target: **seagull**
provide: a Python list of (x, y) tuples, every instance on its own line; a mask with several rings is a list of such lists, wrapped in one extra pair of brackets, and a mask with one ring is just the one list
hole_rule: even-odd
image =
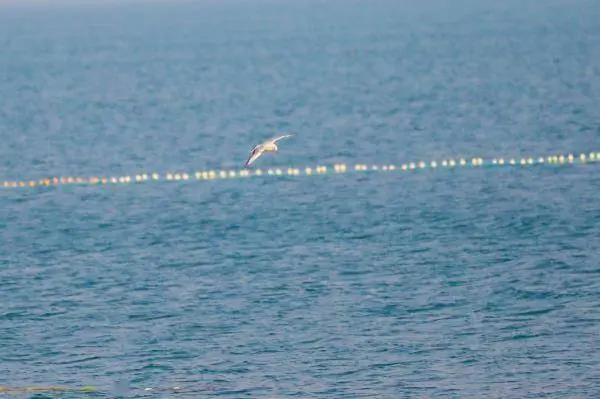
[(273, 152), (278, 153), (278, 147), (275, 142), (285, 138), (292, 137), (292, 134), (288, 134), (284, 135), (274, 138), (273, 138), (255, 146), (250, 153), (249, 157), (244, 166), (246, 167), (250, 165), (254, 162), (265, 152)]

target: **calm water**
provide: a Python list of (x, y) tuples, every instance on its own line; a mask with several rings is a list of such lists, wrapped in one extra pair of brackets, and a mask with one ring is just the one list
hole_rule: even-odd
[[(103, 187), (71, 187), (0, 191), (0, 384), (17, 387), (37, 385), (95, 386), (108, 397), (150, 395), (140, 389), (180, 386), (195, 393), (155, 393), (154, 397), (357, 398), (445, 397), (468, 398), (592, 398), (600, 396), (600, 181), (598, 165), (338, 175)], [(600, 150), (600, 3), (593, 1), (331, 1), (229, 2), (82, 5), (0, 4), (0, 179), (240, 168), (253, 144), (286, 129), (297, 135), (281, 144), (281, 154), (260, 159), (258, 166), (316, 165), (338, 162), (396, 163), (453, 156), (512, 156)]]

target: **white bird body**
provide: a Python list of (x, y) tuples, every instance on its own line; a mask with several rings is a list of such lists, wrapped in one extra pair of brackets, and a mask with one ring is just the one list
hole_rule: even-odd
[(285, 138), (292, 137), (292, 133), (287, 135), (284, 135), (270, 139), (262, 143), (255, 146), (251, 151), (249, 157), (244, 166), (249, 166), (257, 160), (263, 153), (267, 152), (273, 152), (277, 153), (279, 150), (276, 142), (280, 140)]

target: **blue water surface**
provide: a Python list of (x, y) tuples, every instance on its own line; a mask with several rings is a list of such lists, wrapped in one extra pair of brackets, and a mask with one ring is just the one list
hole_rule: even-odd
[[(600, 396), (600, 181), (598, 164), (575, 164), (335, 174), (96, 186), (0, 189), (0, 386), (94, 386), (104, 397), (407, 398), (594, 398)], [(261, 157), (257, 167), (317, 166), (335, 163), (400, 164), (407, 161), (465, 157), (516, 157), (600, 151), (600, 6), (596, 0), (421, 1), (263, 1), (7, 3), (0, 5), (0, 180), (241, 168), (252, 146), (285, 130), (295, 137), (281, 142), (279, 154)], [(22, 397), (59, 394), (22, 393)]]

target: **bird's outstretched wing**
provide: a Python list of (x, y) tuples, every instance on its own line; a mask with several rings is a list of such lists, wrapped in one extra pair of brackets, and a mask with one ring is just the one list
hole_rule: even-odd
[(274, 143), (275, 143), (280, 140), (286, 138), (291, 137), (294, 135), (292, 134), (286, 134), (288, 135), (284, 135), (271, 139), (270, 141)]
[(263, 152), (263, 147), (260, 145), (258, 145), (253, 148), (244, 166), (246, 167), (250, 165), (255, 161), (261, 156)]

